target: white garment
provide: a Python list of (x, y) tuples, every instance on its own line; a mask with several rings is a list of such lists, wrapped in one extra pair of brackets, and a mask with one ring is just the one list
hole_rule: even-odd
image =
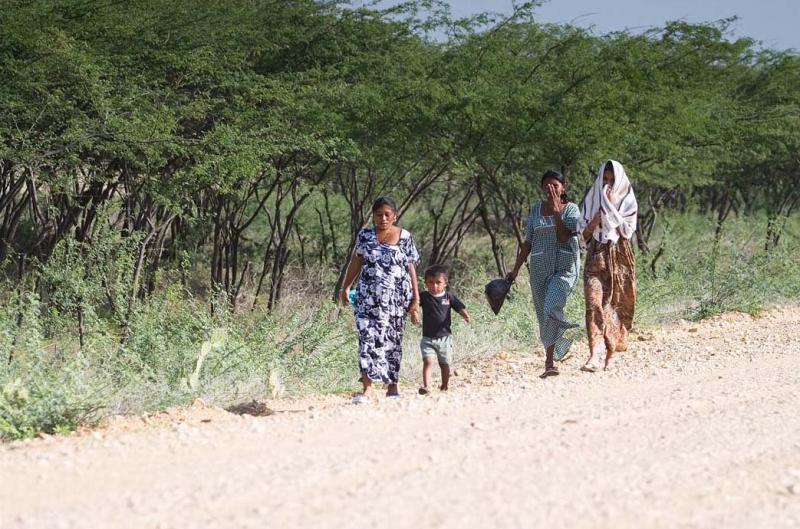
[(614, 172), (614, 183), (612, 189), (613, 202), (608, 199), (603, 179), (604, 170), (607, 163), (601, 165), (596, 179), (583, 201), (582, 214), (578, 223), (579, 232), (583, 232), (599, 210), (602, 220), (593, 233), (594, 239), (602, 243), (608, 242), (615, 243), (619, 240), (620, 233), (624, 239), (630, 239), (636, 230), (637, 223), (638, 205), (630, 182), (622, 164), (614, 160), (607, 160), (612, 164)]

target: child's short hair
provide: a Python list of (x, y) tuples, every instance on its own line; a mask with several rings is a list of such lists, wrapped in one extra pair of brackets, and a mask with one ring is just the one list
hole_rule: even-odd
[(443, 276), (448, 280), (448, 269), (446, 266), (439, 264), (433, 264), (426, 269), (424, 275), (425, 279), (438, 277)]

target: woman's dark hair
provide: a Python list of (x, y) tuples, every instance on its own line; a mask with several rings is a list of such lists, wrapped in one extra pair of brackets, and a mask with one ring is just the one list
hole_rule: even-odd
[(549, 178), (552, 178), (557, 180), (566, 186), (566, 180), (562, 173), (551, 169), (544, 172), (542, 177), (540, 185), (543, 185), (545, 180)]
[(375, 200), (372, 206), (372, 213), (374, 213), (379, 209), (384, 206), (388, 206), (395, 213), (397, 213), (398, 209), (396, 202), (392, 198), (388, 196), (382, 196)]
[(604, 172), (607, 171), (611, 171), (613, 174), (614, 172), (614, 168), (613, 163), (612, 161), (608, 161), (605, 165), (604, 168)]

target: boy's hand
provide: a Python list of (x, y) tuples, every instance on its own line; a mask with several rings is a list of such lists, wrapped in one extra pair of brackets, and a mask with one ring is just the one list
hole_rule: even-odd
[(462, 310), (460, 314), (466, 323), (470, 323), (470, 316), (468, 312), (467, 312), (466, 309)]

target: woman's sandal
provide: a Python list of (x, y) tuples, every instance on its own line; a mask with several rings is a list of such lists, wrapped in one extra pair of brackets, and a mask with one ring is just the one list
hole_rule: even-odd
[(543, 379), (548, 377), (555, 376), (559, 375), (559, 370), (554, 366), (550, 366), (552, 367), (546, 367), (544, 373), (543, 372), (539, 377)]
[(367, 404), (371, 403), (371, 399), (369, 396), (362, 394), (357, 394), (352, 397), (351, 403), (356, 404)]
[(588, 362), (584, 365), (579, 369), (584, 372), (594, 373), (600, 370), (600, 366), (595, 363), (591, 363)]

